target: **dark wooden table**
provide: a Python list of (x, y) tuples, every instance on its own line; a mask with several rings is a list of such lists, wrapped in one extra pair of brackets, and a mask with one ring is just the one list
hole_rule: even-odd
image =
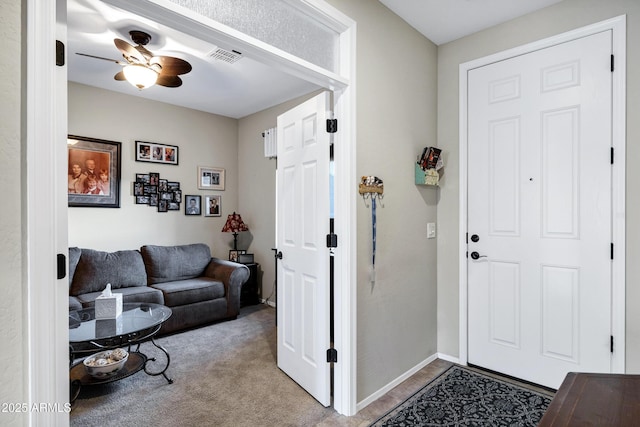
[(581, 426), (640, 426), (640, 375), (605, 374), (583, 373), (569, 373), (566, 377), (538, 426)]

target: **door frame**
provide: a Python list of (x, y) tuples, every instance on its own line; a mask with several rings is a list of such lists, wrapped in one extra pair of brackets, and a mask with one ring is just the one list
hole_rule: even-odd
[(626, 342), (625, 327), (626, 312), (625, 305), (625, 272), (626, 260), (625, 239), (626, 221), (625, 217), (626, 135), (626, 14), (617, 17), (471, 61), (461, 64), (459, 68), (459, 92), (460, 96), (459, 125), (459, 166), (460, 170), (459, 229), (460, 242), (459, 252), (459, 363), (466, 365), (468, 361), (468, 326), (467, 233), (467, 201), (468, 189), (467, 185), (468, 105), (468, 74), (470, 70), (521, 55), (608, 30), (612, 30), (612, 50), (615, 57), (615, 71), (612, 75), (612, 145), (615, 151), (615, 160), (612, 170), (612, 238), (615, 250), (611, 275), (612, 282), (611, 334), (614, 338), (615, 346), (611, 358), (611, 373), (625, 373), (625, 346)]
[[(55, 185), (56, 167), (48, 159), (66, 156), (67, 123), (62, 123), (55, 111), (67, 107), (66, 95), (55, 95), (66, 92), (66, 79), (62, 85), (55, 77), (61, 73), (55, 69), (56, 4), (66, 10), (66, 0), (48, 1), (27, 0), (26, 17), (26, 70), (23, 74), (23, 85), (26, 89), (23, 124), (26, 158), (25, 182), (30, 191), (28, 201), (40, 194), (44, 195), (37, 205), (25, 202), (22, 218), (26, 228), (25, 247), (25, 289), (24, 318), (28, 326), (28, 336), (24, 345), (25, 365), (25, 392), (30, 402), (68, 402), (68, 396), (68, 361), (66, 357), (56, 358), (44, 357), (61, 342), (66, 350), (68, 340), (67, 309), (50, 304), (68, 291), (64, 278), (54, 285), (56, 253), (66, 253), (67, 248), (55, 248), (54, 230), (67, 224), (58, 211), (60, 202), (43, 182)], [(171, 19), (168, 25), (206, 39), (223, 38), (237, 42), (263, 62), (334, 92), (334, 117), (340, 121), (340, 132), (335, 135), (336, 176), (335, 208), (336, 212), (336, 233), (340, 235), (340, 246), (336, 251), (335, 278), (338, 291), (335, 313), (335, 346), (340, 352), (340, 363), (334, 364), (334, 409), (342, 415), (353, 415), (357, 412), (356, 401), (356, 233), (350, 231), (356, 229), (355, 183), (356, 101), (355, 94), (356, 22), (323, 0), (301, 0), (299, 6), (315, 19), (339, 32), (338, 73), (331, 72), (211, 20), (189, 14), (182, 15), (183, 10), (176, 5), (160, 0), (149, 0), (132, 3), (120, 0), (104, 0), (126, 10), (141, 12), (142, 16)], [(35, 418), (45, 419), (49, 414), (42, 413), (31, 416), (29, 424), (39, 424)], [(68, 414), (59, 415), (58, 425), (68, 425)], [(38, 212), (57, 212), (56, 216), (37, 215)]]

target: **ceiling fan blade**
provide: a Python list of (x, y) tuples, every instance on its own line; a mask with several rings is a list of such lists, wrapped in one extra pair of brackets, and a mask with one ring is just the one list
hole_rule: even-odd
[(166, 56), (153, 56), (149, 61), (150, 64), (158, 64), (162, 67), (160, 71), (160, 76), (174, 76), (188, 73), (192, 70), (192, 66), (186, 61), (182, 59), (174, 57)]
[(125, 76), (123, 71), (119, 71), (114, 77), (115, 80), (122, 81), (126, 80)]
[(168, 87), (172, 87), (172, 88), (181, 86), (182, 85), (182, 81), (179, 76), (171, 75), (164, 75), (160, 74), (157, 81), (156, 82), (157, 85)]
[(75, 53), (78, 55), (84, 56), (92, 58), (104, 60), (113, 62), (120, 65), (127, 65), (126, 63), (116, 60), (108, 58), (93, 55), (81, 53)]
[(120, 39), (114, 39), (114, 43), (118, 49), (122, 52), (123, 56), (128, 60), (130, 58), (140, 63), (146, 63), (146, 59), (144, 57), (136, 48), (125, 41)]

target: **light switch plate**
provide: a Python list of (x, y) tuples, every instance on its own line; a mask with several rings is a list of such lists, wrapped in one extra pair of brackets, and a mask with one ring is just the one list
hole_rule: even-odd
[(434, 223), (428, 223), (427, 226), (427, 238), (431, 239), (436, 237), (436, 224)]

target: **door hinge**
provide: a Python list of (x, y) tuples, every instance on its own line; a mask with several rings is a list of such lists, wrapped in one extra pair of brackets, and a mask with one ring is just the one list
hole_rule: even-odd
[(57, 280), (65, 279), (66, 275), (66, 269), (67, 265), (66, 256), (63, 254), (57, 254)]
[(327, 363), (337, 363), (338, 354), (336, 349), (330, 348), (331, 349), (327, 349)]
[(611, 72), (614, 72), (614, 55), (612, 54), (610, 58), (610, 66)]
[(326, 242), (327, 248), (337, 248), (338, 246), (338, 237), (335, 233), (331, 233), (326, 235)]
[(614, 337), (612, 336), (610, 336), (610, 352), (613, 353), (614, 351)]
[(611, 243), (610, 248), (610, 259), (613, 260), (614, 258), (614, 245), (615, 244)]
[(65, 64), (65, 44), (58, 40), (56, 40), (56, 65), (59, 66), (64, 66)]
[(611, 147), (610, 154), (610, 161), (613, 166), (614, 163), (614, 147)]
[(337, 131), (338, 123), (337, 119), (327, 119), (326, 125), (326, 129), (327, 133), (336, 133)]

